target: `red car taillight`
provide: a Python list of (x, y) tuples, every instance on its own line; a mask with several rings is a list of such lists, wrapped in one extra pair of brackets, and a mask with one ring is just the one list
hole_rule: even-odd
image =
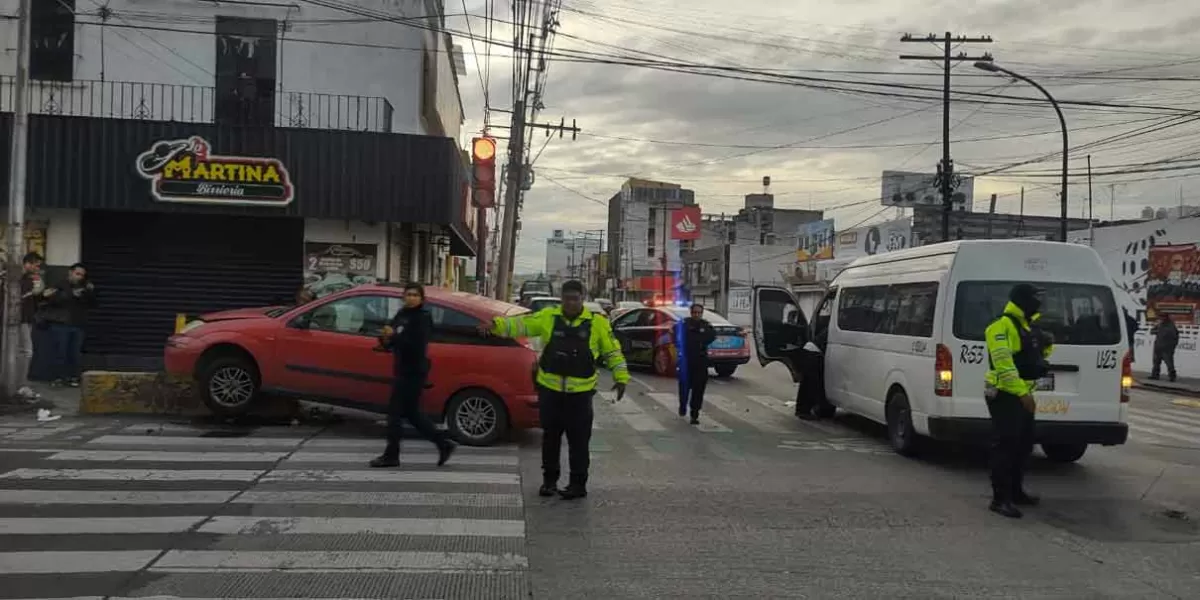
[(1128, 403), (1130, 400), (1130, 392), (1133, 385), (1133, 379), (1132, 368), (1133, 358), (1131, 353), (1127, 351), (1124, 356), (1122, 361), (1122, 365), (1120, 389), (1120, 403)]
[(953, 395), (953, 356), (948, 347), (942, 344), (936, 345), (935, 360), (935, 395), (943, 397), (948, 397)]

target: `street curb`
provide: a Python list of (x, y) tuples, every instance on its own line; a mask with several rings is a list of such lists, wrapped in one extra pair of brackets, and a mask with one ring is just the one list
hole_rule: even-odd
[(1200, 398), (1200, 390), (1187, 387), (1183, 385), (1150, 381), (1136, 380), (1134, 386), (1136, 388), (1178, 394), (1196, 398)]
[[(210, 415), (211, 413), (200, 399), (190, 378), (174, 377), (161, 372), (87, 371), (81, 377), (79, 414), (105, 415), (120, 414), (190, 416)], [(287, 416), (298, 414), (299, 408), (297, 403), (285, 400), (272, 400), (261, 405), (254, 413)]]

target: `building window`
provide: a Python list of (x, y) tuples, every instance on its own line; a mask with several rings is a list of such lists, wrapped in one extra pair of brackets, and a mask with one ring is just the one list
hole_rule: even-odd
[[(259, 126), (273, 126), (275, 122), (275, 95), (277, 63), (277, 21), (269, 19), (252, 19), (218, 16), (216, 23), (216, 79), (215, 120), (218, 125)], [(311, 107), (299, 105), (293, 108), (296, 114), (288, 115), (286, 123), (301, 125), (311, 120)]]
[(73, 73), (75, 49), (74, 38), (75, 29), (74, 23), (75, 0), (43, 0), (32, 2), (30, 27), (31, 39), (29, 73), (32, 80), (69, 82), (73, 80)]

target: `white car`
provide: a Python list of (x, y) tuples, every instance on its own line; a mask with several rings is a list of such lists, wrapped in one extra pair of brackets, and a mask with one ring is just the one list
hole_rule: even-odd
[(1049, 375), (1038, 382), (1035, 438), (1051, 461), (1072, 462), (1082, 457), (1089, 444), (1119, 445), (1128, 438), (1127, 415), (1132, 369), (1122, 318), (1108, 274), (1098, 254), (1088, 246), (1027, 240), (979, 240), (941, 243), (858, 259), (839, 274), (815, 310), (810, 331), (792, 291), (777, 287), (755, 287), (753, 297), (754, 338), (760, 362), (782, 361), (791, 366), (796, 349), (811, 340), (824, 355), (825, 414), (838, 407), (887, 425), (890, 444), (901, 454), (913, 454), (919, 436), (956, 441), (988, 440), (990, 420), (984, 396), (984, 376), (989, 367), (983, 331), (1002, 314), (1011, 288), (1018, 283), (1032, 283), (1045, 292), (1039, 325), (1055, 337)]

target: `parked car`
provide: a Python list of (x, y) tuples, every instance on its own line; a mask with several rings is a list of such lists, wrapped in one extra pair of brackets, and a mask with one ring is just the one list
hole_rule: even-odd
[[(316, 402), (385, 413), (392, 379), (393, 355), (379, 347), (377, 336), (403, 303), (403, 287), (392, 284), (370, 284), (353, 288), (297, 307), (252, 308), (204, 315), (168, 339), (164, 354), (168, 373), (194, 378), (202, 401), (217, 415), (237, 415), (249, 411), (264, 393), (280, 394)], [(426, 287), (427, 303), (435, 327), (429, 350), (431, 370), (421, 407), (437, 420), (444, 421), (455, 440), (468, 445), (488, 445), (503, 436), (508, 430), (538, 427), (537, 397), (531, 376), (514, 377), (512, 373), (531, 373), (536, 365), (537, 354), (530, 341), (479, 336), (475, 326), (496, 316), (509, 316), (527, 312), (525, 308), (464, 292)], [(469, 370), (455, 367), (464, 364), (473, 365)]]
[(561, 305), (561, 299), (556, 297), (533, 297), (528, 299), (528, 307), (532, 312), (536, 312), (548, 307)]
[(607, 317), (608, 313), (604, 306), (598, 302), (592, 301), (587, 301), (583, 303), (585, 308), (594, 313)]
[[(689, 315), (688, 307), (663, 306), (632, 309), (615, 316), (611, 324), (629, 365), (651, 367), (659, 375), (672, 376), (676, 373), (677, 357), (673, 336), (675, 324)], [(738, 367), (749, 362), (750, 354), (746, 331), (734, 325), (716, 313), (706, 310), (703, 317), (714, 327), (717, 337), (707, 353), (711, 364), (719, 377), (731, 377)]]

